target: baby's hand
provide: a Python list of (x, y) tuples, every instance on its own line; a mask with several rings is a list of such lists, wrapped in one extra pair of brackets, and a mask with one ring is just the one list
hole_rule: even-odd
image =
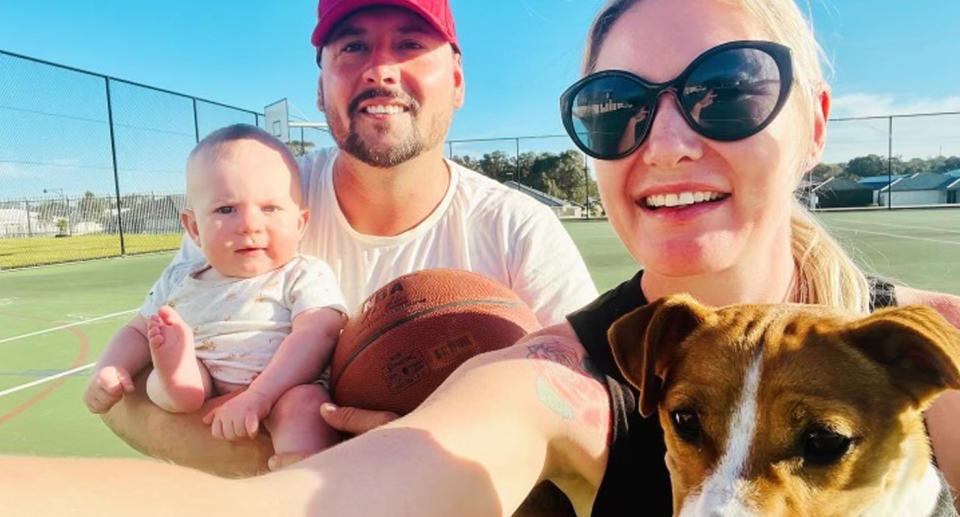
[(203, 419), (204, 423), (211, 425), (211, 432), (214, 437), (231, 441), (245, 437), (256, 438), (260, 421), (268, 415), (272, 406), (271, 401), (265, 396), (248, 389), (206, 414)]
[(95, 372), (83, 395), (84, 402), (90, 411), (94, 413), (105, 413), (122, 398), (123, 394), (134, 391), (135, 387), (128, 371), (122, 367), (108, 366)]

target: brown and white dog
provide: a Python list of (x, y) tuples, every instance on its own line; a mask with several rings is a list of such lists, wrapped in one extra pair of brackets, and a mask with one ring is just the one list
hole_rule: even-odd
[(885, 309), (866, 317), (853, 317), (819, 305), (740, 305), (714, 309), (699, 304), (686, 295), (660, 299), (619, 319), (608, 332), (615, 359), (626, 378), (640, 390), (640, 412), (647, 416), (658, 410), (667, 448), (666, 463), (671, 475), (675, 516), (901, 516), (956, 515), (941, 477), (931, 462), (931, 452), (921, 413), (944, 388), (960, 388), (960, 333), (933, 310), (919, 306)]

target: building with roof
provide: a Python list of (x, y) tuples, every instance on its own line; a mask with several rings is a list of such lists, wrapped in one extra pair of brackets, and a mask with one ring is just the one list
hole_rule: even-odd
[(528, 186), (524, 185), (512, 180), (502, 183), (506, 186), (524, 193), (547, 206), (560, 218), (578, 218), (582, 217), (584, 208), (582, 205), (558, 198)]
[(48, 234), (52, 235), (57, 232), (57, 228), (55, 224), (49, 221), (44, 221), (38, 212), (19, 208), (0, 208), (0, 237), (29, 237)]
[(860, 184), (869, 188), (873, 191), (873, 204), (879, 204), (879, 195), (880, 191), (889, 186), (898, 183), (898, 182), (915, 174), (909, 175), (883, 175), (864, 177), (856, 181)]
[(956, 176), (950, 176), (956, 178), (956, 181), (951, 183), (946, 186), (946, 203), (951, 204), (960, 204), (960, 170), (956, 171), (953, 171), (957, 173)]
[(948, 196), (949, 189), (957, 184), (960, 179), (945, 174), (929, 173), (918, 173), (894, 183), (880, 190), (878, 196), (878, 204), (887, 206), (889, 197), (889, 204), (893, 206), (929, 205), (949, 203), (948, 197), (952, 198), (955, 204), (957, 195)]
[(862, 207), (874, 205), (874, 190), (858, 182), (842, 178), (832, 177), (815, 186), (811, 190), (810, 206), (818, 208)]

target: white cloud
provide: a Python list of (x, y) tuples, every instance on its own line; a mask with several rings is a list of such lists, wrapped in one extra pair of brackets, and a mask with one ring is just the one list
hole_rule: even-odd
[[(928, 158), (940, 155), (960, 155), (960, 115), (893, 117), (892, 146), (890, 140), (890, 118), (834, 121), (829, 126), (827, 144), (823, 158), (825, 163), (837, 163), (868, 154), (886, 156), (888, 152), (906, 159), (917, 157)], [(938, 98), (900, 98), (893, 95), (854, 93), (834, 97), (831, 118), (866, 117), (883, 117), (895, 115), (953, 112), (960, 112), (960, 96), (950, 96)]]
[(881, 94), (854, 93), (837, 96), (833, 98), (833, 108), (831, 116), (837, 118), (846, 117), (879, 116), (925, 113), (954, 112), (960, 111), (960, 96), (951, 96), (939, 98), (917, 98), (905, 99), (897, 98), (891, 95)]

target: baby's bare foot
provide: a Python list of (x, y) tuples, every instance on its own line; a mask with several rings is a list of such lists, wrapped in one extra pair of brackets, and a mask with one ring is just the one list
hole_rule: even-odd
[(190, 412), (199, 409), (206, 397), (202, 375), (195, 355), (193, 333), (189, 325), (170, 306), (162, 306), (149, 322), (148, 337), (154, 370), (150, 376), (155, 378), (148, 382), (148, 393), (154, 402), (168, 410), (179, 412)]

